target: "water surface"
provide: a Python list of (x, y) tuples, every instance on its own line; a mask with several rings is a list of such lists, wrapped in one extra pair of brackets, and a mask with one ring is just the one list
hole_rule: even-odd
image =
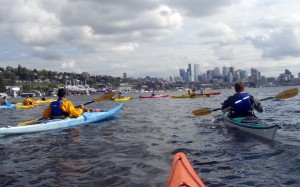
[[(272, 124), (278, 124), (282, 127), (277, 132), (273, 141), (265, 140), (243, 132), (225, 127), (220, 111), (215, 111), (210, 115), (199, 117), (193, 116), (192, 111), (203, 107), (219, 108), (224, 99), (233, 93), (232, 89), (219, 90), (223, 93), (209, 98), (191, 99), (174, 99), (170, 98), (148, 99), (138, 99), (140, 93), (130, 94), (136, 98), (126, 103), (118, 115), (112, 119), (65, 130), (58, 130), (38, 133), (4, 137), (0, 139), (0, 186), (128, 186), (132, 187), (165, 186), (174, 154), (178, 152), (184, 152), (199, 175), (207, 186), (299, 186), (300, 182), (300, 120), (300, 96), (288, 100), (280, 101), (267, 100), (262, 102), (265, 112), (257, 115)], [(1, 116), (0, 126), (13, 125), (23, 121), (40, 118), (47, 104), (33, 109), (24, 110), (0, 110)], [(260, 99), (272, 96), (290, 87), (278, 87), (276, 88), (259, 88), (246, 90)], [(91, 101), (95, 96), (74, 96), (68, 97), (75, 105)], [(118, 104), (112, 101), (105, 101), (98, 103), (92, 103), (90, 107), (99, 107), (108, 109)], [(173, 92), (168, 94), (178, 95), (184, 92)], [(142, 95), (149, 95), (152, 93), (145, 93)]]

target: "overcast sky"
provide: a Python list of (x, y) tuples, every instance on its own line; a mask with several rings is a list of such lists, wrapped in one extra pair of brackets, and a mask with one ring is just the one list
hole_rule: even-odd
[(76, 73), (87, 72), (94, 75), (109, 75), (121, 77), (125, 71), (129, 77), (143, 77), (148, 76), (165, 78), (171, 75), (179, 76), (179, 68), (187, 68), (188, 64), (200, 64), (201, 73), (216, 67), (233, 66), (237, 69), (243, 69), (249, 72), (251, 67), (258, 69), (265, 76), (277, 76), (287, 68), (297, 77), (300, 72), (300, 0), (294, 0), (49, 0), (0, 0), (0, 67), (21, 65), (31, 69), (42, 69)]

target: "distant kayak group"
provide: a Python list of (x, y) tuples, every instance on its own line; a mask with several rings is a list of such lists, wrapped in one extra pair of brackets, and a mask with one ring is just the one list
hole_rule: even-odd
[(11, 103), (8, 101), (6, 96), (5, 96), (1, 99), (0, 104), (0, 109), (10, 109), (14, 108), (21, 109), (26, 109), (33, 108), (37, 106), (39, 106), (44, 103), (49, 103), (53, 101), (55, 100), (53, 99), (46, 99), (46, 97), (44, 97), (39, 100), (37, 100), (35, 101), (33, 97), (31, 97), (27, 96), (22, 102), (15, 102)]

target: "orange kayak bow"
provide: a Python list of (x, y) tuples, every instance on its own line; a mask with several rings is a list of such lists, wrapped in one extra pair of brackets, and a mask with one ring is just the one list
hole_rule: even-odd
[(205, 187), (205, 185), (201, 179), (199, 177), (193, 168), (184, 154), (185, 153), (179, 152), (174, 157), (171, 169), (169, 174), (168, 181), (166, 187)]

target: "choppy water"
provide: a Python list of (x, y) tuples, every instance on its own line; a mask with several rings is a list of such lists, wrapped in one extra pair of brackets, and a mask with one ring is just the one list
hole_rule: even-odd
[[(204, 99), (174, 99), (170, 98), (150, 99), (139, 99), (137, 94), (133, 94), (136, 98), (126, 103), (120, 113), (113, 119), (66, 130), (60, 130), (31, 134), (5, 137), (0, 139), (0, 186), (128, 186), (132, 187), (165, 186), (174, 154), (180, 151), (185, 153), (198, 174), (207, 186), (299, 186), (300, 182), (300, 96), (288, 100), (280, 101), (267, 100), (262, 102), (265, 112), (257, 115), (271, 123), (279, 124), (282, 128), (278, 130), (273, 141), (267, 141), (239, 131), (226, 128), (223, 123), (220, 110), (211, 115), (199, 117), (193, 116), (192, 111), (201, 107), (219, 108), (222, 101), (230, 95), (234, 90), (221, 90), (223, 94)], [(46, 104), (38, 108), (25, 110), (0, 110), (1, 118), (0, 126), (14, 125), (22, 121), (39, 118)], [(277, 88), (264, 88), (248, 89), (247, 91), (260, 99), (272, 96), (290, 87), (279, 87)], [(73, 96), (69, 98), (75, 105), (90, 101), (94, 96)], [(90, 107), (101, 107), (107, 109), (118, 104), (109, 100), (101, 103), (93, 103)], [(169, 94), (178, 95), (183, 93), (175, 92)]]

